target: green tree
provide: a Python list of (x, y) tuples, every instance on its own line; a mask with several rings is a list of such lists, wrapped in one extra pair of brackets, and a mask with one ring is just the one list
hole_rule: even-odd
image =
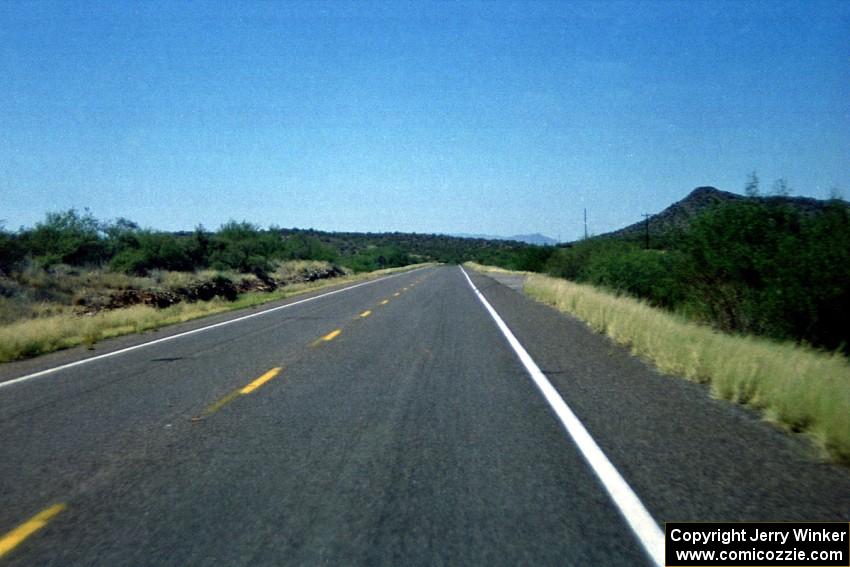
[(747, 181), (745, 185), (745, 194), (749, 197), (756, 197), (760, 195), (759, 184), (759, 179), (755, 170), (748, 175)]
[(157, 269), (179, 271), (191, 271), (195, 268), (194, 263), (188, 252), (187, 242), (177, 238), (172, 234), (147, 230), (134, 231), (132, 243), (125, 247), (111, 259), (109, 265), (111, 270), (140, 275), (145, 275), (151, 270)]
[(44, 221), (36, 224), (35, 228), (24, 232), (21, 236), (22, 243), (30, 254), (43, 266), (49, 266), (58, 263), (77, 265), (98, 265), (108, 260), (110, 253), (108, 243), (103, 233), (101, 224), (86, 208), (82, 214), (73, 209), (63, 212), (48, 213)]
[(773, 194), (777, 196), (789, 196), (791, 193), (791, 189), (788, 184), (787, 180), (784, 178), (779, 178), (774, 182), (773, 189)]
[(271, 269), (271, 260), (279, 256), (282, 249), (282, 242), (280, 236), (267, 231), (263, 231), (257, 226), (246, 221), (240, 222), (230, 221), (225, 224), (211, 237), (209, 258), (211, 267), (218, 269), (231, 269), (247, 273), (253, 273), (264, 274)]
[(0, 274), (8, 274), (18, 268), (25, 258), (25, 251), (18, 238), (15, 234), (6, 231), (4, 226), (0, 222)]

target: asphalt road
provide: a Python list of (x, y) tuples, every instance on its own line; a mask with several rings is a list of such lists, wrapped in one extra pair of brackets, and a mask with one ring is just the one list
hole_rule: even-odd
[[(21, 375), (200, 327), (208, 322), (100, 344), (96, 352), (72, 351), (0, 369), (0, 431), (0, 565), (438, 565), (442, 564), (651, 565), (652, 561), (633, 529), (459, 269), (449, 265), (410, 272), (302, 303), (295, 297), (289, 307), (13, 383)], [(805, 442), (779, 432), (748, 411), (710, 398), (704, 387), (659, 374), (580, 324), (483, 275), (469, 275), (660, 527), (665, 520), (850, 520), (850, 471), (819, 461)]]

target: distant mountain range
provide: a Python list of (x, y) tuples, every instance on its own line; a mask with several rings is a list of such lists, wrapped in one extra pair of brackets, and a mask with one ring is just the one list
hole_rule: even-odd
[(502, 236), (479, 234), (457, 233), (449, 235), (450, 236), (465, 238), (487, 240), (494, 240), (513, 241), (536, 245), (556, 245), (558, 241), (545, 235), (539, 233), (515, 235), (511, 236)]
[[(649, 218), (649, 227), (652, 234), (660, 234), (672, 229), (685, 228), (693, 218), (706, 209), (718, 203), (726, 202), (755, 200), (770, 204), (783, 204), (791, 206), (804, 214), (816, 214), (835, 201), (803, 197), (779, 196), (764, 196), (750, 197), (723, 191), (713, 187), (707, 186), (697, 188), (681, 200), (669, 206), (659, 213)], [(646, 229), (645, 221), (640, 221), (623, 228), (597, 236), (603, 238), (613, 237), (630, 239), (643, 237)]]

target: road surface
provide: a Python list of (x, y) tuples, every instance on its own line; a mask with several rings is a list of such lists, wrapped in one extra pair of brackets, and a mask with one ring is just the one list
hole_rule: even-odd
[[(94, 352), (70, 351), (0, 368), (0, 565), (432, 565), (436, 564), (541, 565), (652, 565), (656, 557), (646, 539), (674, 520), (850, 520), (850, 476), (847, 469), (819, 461), (804, 441), (782, 434), (747, 410), (709, 398), (705, 387), (661, 375), (572, 319), (533, 302), (486, 276), (442, 265), (397, 275), (310, 299), (293, 298), (268, 311), (230, 314), (154, 333), (101, 343)], [(528, 366), (484, 304), (488, 305), (580, 423), (605, 460), (647, 513), (651, 527), (625, 512), (604, 475), (530, 375)], [(110, 355), (21, 380), (27, 375), (115, 351)]]

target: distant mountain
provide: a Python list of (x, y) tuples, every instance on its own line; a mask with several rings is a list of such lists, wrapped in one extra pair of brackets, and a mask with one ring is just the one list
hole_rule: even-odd
[(507, 238), (507, 239), (536, 245), (547, 246), (556, 245), (558, 241), (545, 235), (538, 233), (532, 233), (534, 234), (515, 235)]
[(545, 235), (538, 233), (507, 236), (500, 236), (479, 234), (459, 233), (449, 235), (455, 237), (476, 239), (491, 240), (513, 241), (536, 245), (547, 246), (556, 245), (558, 241)]
[[(804, 214), (814, 214), (824, 209), (834, 201), (821, 200), (805, 197), (777, 196), (770, 196), (748, 197), (706, 186), (696, 188), (683, 199), (669, 206), (659, 213), (650, 217), (649, 222), (650, 234), (655, 235), (663, 234), (671, 229), (685, 228), (693, 218), (706, 209), (716, 204), (725, 202), (753, 200), (771, 204), (785, 204), (797, 209)], [(646, 226), (645, 221), (640, 221), (620, 229), (599, 236), (605, 238), (612, 237), (629, 239), (640, 238), (645, 234)]]

